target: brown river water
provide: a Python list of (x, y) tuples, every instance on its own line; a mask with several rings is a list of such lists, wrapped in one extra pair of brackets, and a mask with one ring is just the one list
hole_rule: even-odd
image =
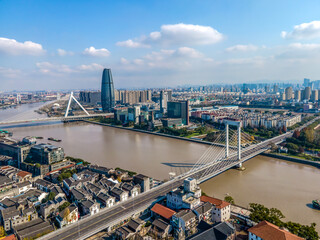
[[(59, 143), (51, 142), (51, 144), (62, 146), (67, 155), (82, 158), (90, 162), (107, 167), (118, 167), (142, 173), (156, 179), (168, 179), (169, 173), (174, 171), (178, 174), (191, 164), (196, 162), (209, 146), (201, 144), (136, 132), (97, 125), (80, 123), (81, 124), (62, 124), (47, 126), (24, 127), (12, 129), (14, 138), (21, 138), (25, 136), (44, 136), (43, 142), (48, 142), (47, 138), (52, 137), (63, 140)], [(320, 211), (311, 208), (311, 201), (320, 197), (320, 169), (310, 166), (262, 156), (258, 156), (244, 163), (246, 170), (242, 171), (232, 169), (200, 185), (203, 191), (209, 195), (222, 198), (227, 194), (231, 195), (235, 200), (236, 204), (247, 207), (250, 202), (262, 203), (268, 207), (275, 207), (280, 209), (288, 219), (304, 224), (317, 223), (317, 230), (320, 231)]]

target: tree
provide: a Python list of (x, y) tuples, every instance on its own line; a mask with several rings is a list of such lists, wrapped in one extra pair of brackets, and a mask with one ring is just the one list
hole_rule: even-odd
[(7, 235), (6, 234), (6, 233), (3, 226), (0, 226), (0, 236), (1, 238)]
[(300, 137), (300, 131), (299, 130), (295, 130), (293, 134), (293, 137), (297, 139)]
[(50, 201), (54, 200), (54, 199), (56, 195), (54, 192), (50, 192), (47, 197), (47, 200), (49, 201), (52, 200)]
[(234, 199), (230, 196), (229, 195), (225, 197), (224, 200), (229, 203), (231, 204), (235, 204), (235, 203)]
[(63, 213), (63, 219), (67, 221), (68, 221), (69, 215), (70, 215), (70, 211), (69, 208), (66, 208)]
[(304, 152), (304, 148), (301, 146), (299, 146), (299, 150), (298, 148), (299, 153), (303, 153)]
[(314, 136), (314, 132), (311, 128), (307, 128), (305, 131), (305, 136), (307, 141), (311, 143), (313, 143), (315, 138)]

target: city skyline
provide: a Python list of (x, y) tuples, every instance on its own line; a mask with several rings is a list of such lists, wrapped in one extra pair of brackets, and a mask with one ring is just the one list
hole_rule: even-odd
[[(136, 3), (127, 1), (109, 3), (78, 1), (47, 3), (32, 1), (27, 4), (22, 1), (1, 2), (0, 19), (0, 66), (1, 90), (73, 89), (75, 85), (82, 89), (99, 86), (101, 70), (105, 68), (112, 68), (116, 80), (114, 84), (116, 88), (173, 87), (180, 85), (205, 85), (226, 83), (259, 82), (296, 82), (305, 77), (315, 80), (319, 79), (320, 73), (318, 69), (320, 45), (320, 23), (318, 16), (320, 5), (317, 1), (310, 1), (306, 4), (288, 1), (282, 3), (266, 1), (256, 3), (251, 1), (243, 5), (234, 1), (230, 4), (205, 1), (200, 5), (188, 0), (184, 5), (177, 1), (160, 3), (143, 1)], [(110, 10), (105, 15), (105, 8)]]

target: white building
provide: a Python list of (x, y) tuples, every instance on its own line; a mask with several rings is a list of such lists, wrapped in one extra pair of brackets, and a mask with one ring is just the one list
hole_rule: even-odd
[(200, 203), (201, 189), (199, 188), (196, 180), (191, 178), (188, 178), (184, 180), (184, 185), (183, 189), (179, 188), (177, 190), (169, 192), (167, 195), (167, 207), (169, 208), (176, 209), (180, 209), (184, 208), (188, 209), (192, 209), (199, 205)]
[(224, 222), (230, 219), (231, 213), (231, 204), (225, 201), (218, 199), (206, 196), (201, 196), (201, 201), (204, 202), (209, 202), (213, 205), (212, 212), (212, 221), (215, 222)]

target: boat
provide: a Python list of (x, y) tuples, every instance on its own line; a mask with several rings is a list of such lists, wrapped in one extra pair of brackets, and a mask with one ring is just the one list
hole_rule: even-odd
[(57, 142), (61, 142), (63, 140), (52, 138), (53, 137), (49, 137), (48, 140)]
[(317, 199), (312, 201), (313, 207), (320, 210), (320, 199)]

